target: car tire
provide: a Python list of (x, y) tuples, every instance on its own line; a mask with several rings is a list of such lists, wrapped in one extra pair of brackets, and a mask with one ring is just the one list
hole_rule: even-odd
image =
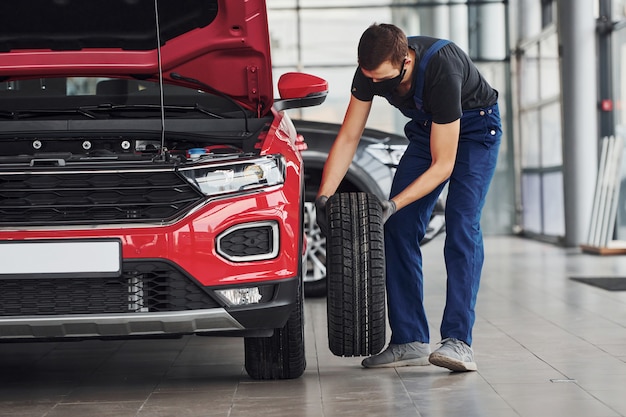
[(302, 283), (298, 287), (297, 302), (284, 327), (279, 329), (275, 329), (273, 336), (269, 337), (244, 337), (245, 363), (246, 371), (251, 378), (257, 380), (267, 380), (292, 379), (300, 377), (304, 372), (306, 365), (304, 338), (303, 301)]
[[(315, 183), (311, 184), (307, 184), (305, 198), (306, 198), (304, 214), (305, 233), (307, 238), (306, 262), (304, 286), (304, 293), (306, 298), (323, 297), (327, 296), (326, 258), (327, 248), (326, 239), (322, 234), (316, 220), (315, 201), (319, 184)], [(431, 241), (441, 234), (445, 232), (445, 206), (444, 201), (440, 197), (436, 204), (430, 219), (425, 235), (419, 244), (423, 246)]]
[(359, 193), (336, 193), (328, 200), (327, 209), (329, 224), (329, 235), (327, 239), (327, 282), (328, 286), (327, 303), (328, 336), (330, 351), (337, 356), (366, 356), (380, 352), (384, 346), (386, 339), (385, 272), (384, 240), (381, 202), (372, 194)]

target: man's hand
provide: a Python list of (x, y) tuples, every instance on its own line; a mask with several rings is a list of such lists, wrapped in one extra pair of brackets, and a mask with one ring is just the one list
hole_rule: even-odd
[(326, 237), (328, 234), (328, 224), (326, 208), (326, 204), (328, 200), (328, 196), (322, 195), (317, 197), (315, 201), (316, 215), (316, 222), (320, 228), (323, 236)]
[(392, 200), (385, 200), (381, 202), (381, 204), (383, 212), (382, 214), (383, 224), (388, 220), (390, 216), (394, 214), (396, 211), (396, 205), (394, 201)]

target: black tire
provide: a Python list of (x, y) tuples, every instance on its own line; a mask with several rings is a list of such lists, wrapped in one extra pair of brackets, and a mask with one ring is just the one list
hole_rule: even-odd
[(303, 302), (302, 284), (298, 288), (298, 295), (296, 305), (291, 313), (287, 322), (283, 328), (275, 329), (273, 336), (269, 337), (244, 337), (245, 363), (245, 370), (252, 379), (259, 380), (293, 379), (301, 376), (306, 367), (304, 339)]
[(382, 210), (379, 200), (375, 196), (364, 193), (340, 193), (332, 196), (327, 203), (327, 210), (329, 222), (329, 235), (327, 239), (327, 281), (328, 285), (327, 310), (329, 346), (333, 354), (339, 356), (366, 356), (378, 353), (384, 346), (386, 338), (385, 276), (384, 238), (383, 233)]
[[(311, 298), (316, 297), (325, 297), (327, 294), (326, 259), (327, 248), (326, 239), (322, 234), (320, 229), (316, 221), (316, 215), (314, 203), (319, 185), (316, 183), (307, 186), (305, 195), (306, 199), (304, 215), (305, 231), (307, 238), (307, 246), (304, 291), (305, 297)], [(425, 245), (441, 234), (445, 232), (445, 206), (441, 197), (437, 202), (430, 219), (424, 238), (421, 240), (420, 245)]]

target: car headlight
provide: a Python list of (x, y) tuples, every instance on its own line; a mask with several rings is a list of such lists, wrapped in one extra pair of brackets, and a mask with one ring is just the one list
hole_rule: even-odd
[(407, 147), (407, 145), (394, 145), (378, 144), (375, 144), (367, 146), (366, 151), (372, 156), (380, 162), (391, 168), (395, 168), (398, 166), (399, 162)]
[(269, 156), (265, 157), (225, 162), (221, 161), (218, 165), (209, 161), (205, 164), (198, 164), (180, 169), (181, 174), (191, 183), (196, 186), (206, 195), (216, 195), (278, 185), (284, 183), (284, 175), (283, 162), (281, 156)]

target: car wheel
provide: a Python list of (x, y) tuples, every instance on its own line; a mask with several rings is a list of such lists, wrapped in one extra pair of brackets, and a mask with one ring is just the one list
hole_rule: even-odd
[(332, 195), (327, 204), (327, 211), (329, 219), (329, 235), (327, 240), (328, 254), (328, 282), (327, 313), (329, 346), (332, 353), (338, 356), (363, 356), (377, 353), (384, 347), (386, 328), (385, 290), (385, 266), (382, 209), (379, 201), (375, 196), (365, 193), (341, 193)]
[(303, 303), (302, 286), (299, 285), (296, 305), (283, 328), (275, 329), (273, 336), (269, 337), (244, 337), (245, 363), (245, 370), (251, 378), (259, 380), (291, 379), (301, 377), (306, 367), (304, 339)]
[[(327, 287), (326, 256), (327, 250), (326, 239), (322, 234), (316, 220), (315, 201), (317, 190), (317, 186), (313, 187), (307, 187), (304, 214), (304, 228), (307, 240), (306, 263), (306, 273), (304, 277), (304, 293), (306, 297), (322, 297), (327, 295)], [(420, 245), (425, 245), (441, 234), (445, 232), (445, 206), (441, 197), (437, 202), (432, 214), (424, 237), (420, 242)]]
[(307, 186), (305, 193), (304, 224), (304, 231), (307, 239), (306, 260), (306, 272), (304, 278), (304, 293), (306, 297), (319, 297), (326, 296), (327, 289), (326, 268), (326, 239), (321, 232), (316, 220), (315, 200), (318, 186)]

